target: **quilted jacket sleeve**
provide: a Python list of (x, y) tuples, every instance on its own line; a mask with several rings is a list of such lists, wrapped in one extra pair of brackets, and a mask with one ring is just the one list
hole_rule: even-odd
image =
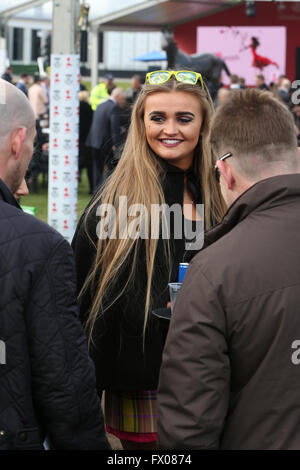
[(26, 320), (29, 339), (29, 348), (32, 370), (32, 385), (34, 402), (39, 415), (39, 419), (51, 443), (55, 449), (109, 449), (105, 434), (103, 418), (98, 395), (96, 391), (94, 366), (88, 355), (86, 340), (78, 317), (79, 313), (76, 298), (76, 287), (73, 256), (72, 251), (68, 243), (63, 240), (58, 242), (52, 252), (32, 290), (26, 310)]
[(171, 322), (163, 357), (158, 394), (158, 437), (160, 449), (215, 449), (219, 447), (219, 442), (228, 408), (229, 396), (230, 370), (227, 348), (225, 315), (215, 289), (197, 266), (192, 263), (189, 268), (182, 287), (177, 299), (174, 313)]

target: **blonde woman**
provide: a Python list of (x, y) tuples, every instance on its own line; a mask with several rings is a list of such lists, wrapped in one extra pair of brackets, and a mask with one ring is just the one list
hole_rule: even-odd
[[(206, 229), (223, 215), (224, 204), (214, 178), (211, 150), (207, 140), (213, 107), (209, 94), (200, 74), (189, 71), (158, 71), (147, 74), (146, 82), (134, 106), (128, 138), (116, 169), (94, 199), (81, 219), (73, 243), (77, 265), (82, 317), (90, 342), (90, 351), (96, 367), (97, 382), (99, 391), (105, 390), (105, 406), (107, 430), (120, 438), (124, 449), (156, 449), (156, 392), (165, 336), (160, 322), (150, 313), (153, 309), (166, 306), (169, 299), (168, 282), (177, 280), (178, 268), (186, 248), (184, 235), (176, 236), (174, 227), (170, 228), (168, 237), (161, 236), (166, 219), (164, 213), (154, 220), (153, 209), (165, 204), (167, 208), (177, 203), (180, 209), (180, 225), (185, 219), (200, 220), (201, 216), (196, 209), (196, 204), (204, 203), (204, 220)], [(133, 218), (138, 216), (139, 224)]]

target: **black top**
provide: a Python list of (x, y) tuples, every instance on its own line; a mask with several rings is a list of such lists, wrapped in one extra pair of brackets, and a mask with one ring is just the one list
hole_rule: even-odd
[[(177, 281), (179, 263), (183, 261), (185, 249), (185, 238), (173, 239), (174, 232), (171, 223), (171, 234), (170, 245), (172, 260), (170, 271), (166, 259), (163, 239), (159, 239), (154, 266), (152, 289), (152, 298), (146, 330), (144, 345), (143, 341), (144, 311), (146, 295), (147, 278), (145, 264), (145, 247), (142, 239), (138, 241), (139, 245), (135, 276), (131, 284), (127, 286), (123, 295), (103, 314), (97, 319), (93, 333), (94, 343), (91, 347), (91, 355), (94, 360), (96, 367), (97, 382), (99, 389), (126, 390), (154, 390), (157, 386), (162, 354), (165, 338), (165, 331), (158, 319), (150, 315), (153, 309), (166, 306), (169, 299), (168, 282)], [(184, 190), (184, 175), (188, 173), (188, 177), (198, 190), (196, 201), (201, 202), (201, 191), (191, 171), (186, 172), (160, 159), (164, 172), (162, 176), (162, 184), (166, 203), (170, 206), (177, 203), (182, 206)], [(80, 291), (94, 263), (95, 251), (85, 232), (83, 221), (84, 214), (79, 223), (72, 243), (75, 253), (77, 268), (78, 291)], [(132, 264), (132, 259), (130, 258), (111, 287), (104, 301), (104, 305), (114, 300), (127, 281)], [(99, 219), (96, 215), (96, 206), (88, 217), (88, 231), (93, 240), (97, 244), (96, 227)], [(91, 292), (89, 291), (81, 298), (81, 313), (82, 321), (86, 320), (91, 304)]]

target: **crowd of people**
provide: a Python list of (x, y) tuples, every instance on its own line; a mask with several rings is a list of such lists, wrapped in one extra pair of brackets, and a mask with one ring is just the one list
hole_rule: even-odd
[[(2, 412), (0, 416), (0, 449), (42, 449), (46, 437), (48, 447), (58, 449), (109, 449), (105, 431), (119, 438), (124, 450), (188, 449), (299, 449), (300, 443), (298, 394), (300, 390), (298, 377), (300, 333), (299, 307), (300, 254), (299, 245), (300, 171), (295, 121), (284, 97), (265, 89), (243, 89), (233, 76), (231, 89), (219, 93), (218, 103), (213, 103), (201, 74), (191, 71), (157, 71), (148, 72), (143, 87), (135, 75), (131, 89), (126, 92), (113, 85), (112, 76), (106, 76), (106, 97), (102, 86), (91, 91), (92, 111), (86, 91), (80, 91), (81, 111), (90, 118), (82, 136), (80, 152), (88, 152), (92, 198), (78, 224), (71, 248), (52, 227), (21, 211), (15, 197), (23, 182), (33, 149), (36, 115), (23, 91), (1, 80), (7, 98), (0, 106), (0, 251), (3, 292), (0, 313), (0, 340), (6, 349), (5, 360), (0, 356), (0, 389)], [(180, 262), (190, 263), (171, 314), (169, 307), (169, 282), (177, 282)], [(159, 308), (170, 315), (162, 318), (155, 314)], [(194, 237), (203, 241), (195, 250)], [(104, 417), (100, 405), (104, 393)]]
[[(255, 78), (255, 88), (262, 90), (266, 90), (272, 92), (276, 96), (280, 98), (291, 112), (293, 116), (295, 125), (295, 132), (296, 132), (299, 145), (300, 145), (300, 126), (299, 122), (300, 110), (299, 104), (293, 102), (292, 96), (295, 91), (292, 87), (292, 82), (284, 75), (279, 75), (277, 82), (270, 82), (269, 85), (266, 84), (264, 75), (260, 73)], [(218, 93), (216, 101), (216, 105), (223, 102), (223, 100), (227, 95), (230, 91), (235, 90), (246, 89), (245, 83), (245, 79), (235, 74), (231, 74), (230, 83), (229, 87), (220, 86)]]

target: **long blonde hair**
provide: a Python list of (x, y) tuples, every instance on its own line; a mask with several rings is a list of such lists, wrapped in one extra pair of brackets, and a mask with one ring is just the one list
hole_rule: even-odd
[[(201, 175), (202, 187), (205, 205), (205, 227), (210, 228), (212, 219), (219, 220), (223, 215), (225, 208), (219, 188), (214, 179), (212, 170), (213, 163), (208, 136), (213, 110), (213, 105), (208, 91), (198, 86), (178, 82), (171, 78), (166, 83), (159, 85), (145, 84), (133, 108), (131, 123), (127, 140), (119, 162), (114, 172), (106, 182), (87, 212), (85, 219), (86, 223), (90, 213), (97, 204), (112, 204), (116, 211), (115, 225), (116, 233), (119, 234), (119, 210), (122, 215), (122, 210), (119, 206), (119, 196), (126, 196), (128, 205), (137, 204), (142, 204), (151, 215), (151, 204), (164, 204), (165, 200), (161, 181), (162, 169), (157, 158), (147, 142), (144, 120), (144, 110), (146, 98), (153, 93), (177, 91), (181, 91), (192, 94), (200, 100), (203, 113), (203, 121), (201, 131), (200, 147), (196, 147), (194, 159), (194, 170), (196, 174)], [(94, 266), (83, 287), (81, 295), (87, 288), (91, 288), (93, 300), (91, 309), (86, 324), (86, 329), (90, 340), (95, 322), (99, 312), (108, 310), (124, 292), (134, 277), (140, 240), (128, 237), (124, 239), (103, 238), (99, 237), (97, 244), (97, 251)], [(145, 264), (147, 276), (147, 284), (145, 305), (144, 328), (145, 332), (149, 310), (151, 305), (151, 287), (154, 263), (158, 240), (149, 237), (142, 242), (145, 243)], [(108, 304), (104, 306), (104, 298), (128, 259), (133, 254), (132, 268), (125, 284), (116, 295)], [(170, 249), (165, 247), (165, 252), (170, 262)], [(129, 219), (126, 213), (122, 216)]]

